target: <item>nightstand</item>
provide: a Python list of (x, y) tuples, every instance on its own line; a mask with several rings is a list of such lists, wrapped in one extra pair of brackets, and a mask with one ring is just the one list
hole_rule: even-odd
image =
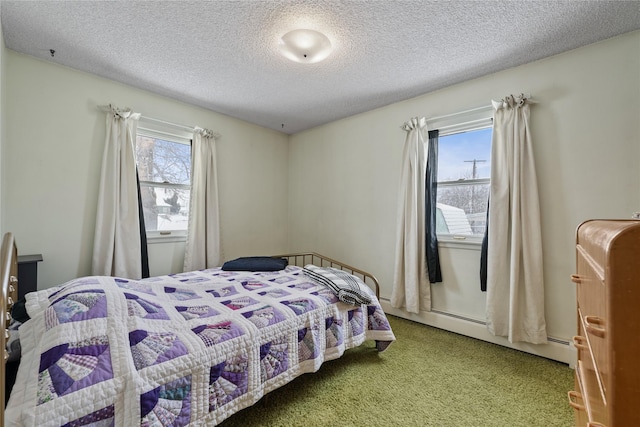
[(38, 262), (44, 261), (41, 254), (35, 254), (33, 255), (22, 255), (17, 257), (18, 269), (18, 299), (23, 298), (26, 293), (37, 291), (37, 272)]

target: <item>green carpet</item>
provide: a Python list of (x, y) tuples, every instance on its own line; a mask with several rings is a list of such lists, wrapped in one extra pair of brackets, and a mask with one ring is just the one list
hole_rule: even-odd
[(347, 351), (342, 358), (324, 363), (317, 373), (302, 375), (289, 384), (271, 393), (251, 407), (243, 410), (224, 421), (221, 426), (434, 426), (494, 426), (501, 427), (574, 426), (573, 411), (567, 403), (567, 392), (573, 388), (573, 371), (564, 364), (391, 316), (388, 317), (397, 339), (384, 353), (378, 353), (371, 342)]

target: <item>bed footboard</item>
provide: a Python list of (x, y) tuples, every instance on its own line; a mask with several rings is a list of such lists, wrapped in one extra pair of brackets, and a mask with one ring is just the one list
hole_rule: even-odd
[(322, 267), (329, 267), (338, 268), (360, 278), (365, 283), (375, 291), (375, 295), (379, 300), (379, 284), (377, 279), (372, 274), (328, 257), (312, 252), (308, 252), (306, 253), (296, 253), (279, 255), (275, 255), (274, 257), (281, 258), (287, 258), (290, 266), (291, 265), (302, 267), (307, 264), (313, 264)]
[(13, 304), (17, 299), (17, 250), (14, 237), (11, 233), (6, 233), (3, 238), (0, 256), (0, 275), (2, 282), (1, 290), (0, 313), (0, 317), (3, 327), (3, 331), (0, 331), (0, 339), (2, 359), (0, 363), (0, 403), (2, 406), (0, 412), (0, 425), (4, 425), (4, 420), (6, 377), (6, 362), (9, 356), (6, 348), (6, 344), (9, 337), (8, 327), (11, 319), (11, 308)]

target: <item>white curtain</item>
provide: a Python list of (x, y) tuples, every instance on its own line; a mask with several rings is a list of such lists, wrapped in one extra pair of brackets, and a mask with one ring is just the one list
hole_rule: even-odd
[(139, 279), (142, 275), (139, 211), (135, 153), (134, 147), (137, 124), (140, 115), (128, 109), (121, 110), (110, 105), (106, 109), (106, 135), (99, 191), (92, 266), (93, 274)]
[(185, 252), (184, 271), (189, 271), (215, 267), (221, 265), (220, 224), (219, 215), (216, 148), (216, 134), (206, 129), (196, 128), (192, 144), (192, 166), (190, 207), (187, 242)]
[(494, 335), (508, 337), (510, 342), (524, 341), (536, 344), (547, 343), (547, 337), (544, 313), (544, 285), (539, 203), (532, 141), (529, 122), (531, 101), (522, 95), (517, 97), (509, 96), (500, 101), (493, 101), (494, 110), (494, 122), (491, 159), (492, 163), (488, 234), (487, 277), (487, 326)]
[(402, 126), (407, 133), (404, 146), (400, 193), (399, 198), (398, 221), (394, 279), (391, 305), (396, 308), (405, 307), (408, 312), (418, 313), (422, 310), (431, 311), (430, 286), (427, 274), (425, 236), (425, 189), (427, 129), (425, 117), (413, 118)]

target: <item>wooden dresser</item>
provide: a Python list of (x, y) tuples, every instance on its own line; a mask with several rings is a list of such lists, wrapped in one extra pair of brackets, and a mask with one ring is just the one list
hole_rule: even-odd
[(623, 427), (640, 426), (640, 220), (591, 220), (581, 224), (577, 231), (576, 261), (577, 271), (571, 278), (577, 287), (578, 332), (573, 340), (578, 353), (575, 376), (575, 390), (568, 393), (570, 404), (575, 410), (577, 426), (600, 427)]

